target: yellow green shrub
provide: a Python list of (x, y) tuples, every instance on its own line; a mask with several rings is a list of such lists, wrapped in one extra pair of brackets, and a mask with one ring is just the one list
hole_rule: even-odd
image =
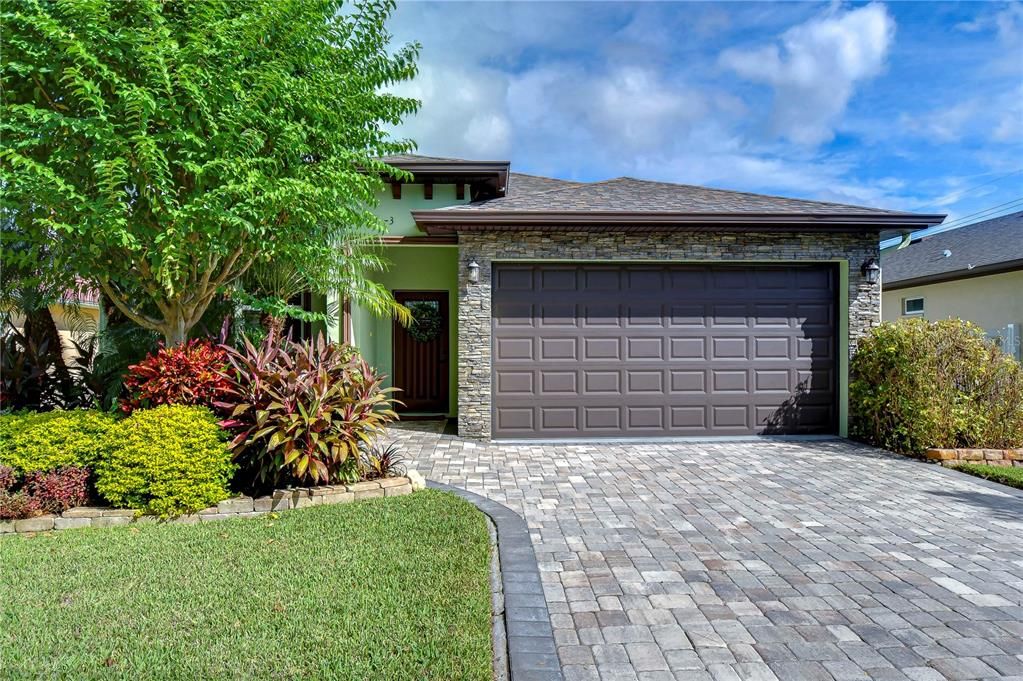
[(902, 453), (919, 454), (930, 447), (947, 448), (963, 447), (1002, 448), (1023, 446), (1023, 368), (985, 337), (982, 328), (954, 318), (931, 323), (922, 319), (905, 319), (895, 323), (882, 324), (859, 342), (851, 364), (850, 401), (850, 434), (858, 439)]
[(72, 411), (28, 412), (0, 415), (0, 465), (10, 466), (22, 473), (33, 471), (51, 471), (59, 468), (74, 467), (92, 467), (103, 452), (106, 433), (115, 423), (113, 415), (93, 410), (74, 410)]
[(95, 465), (96, 491), (112, 505), (136, 509), (144, 513), (165, 517), (191, 513), (213, 505), (229, 497), (228, 485), (234, 469), (223, 432), (210, 412), (202, 407), (176, 405), (137, 410), (114, 426), (108, 433), (106, 456)]

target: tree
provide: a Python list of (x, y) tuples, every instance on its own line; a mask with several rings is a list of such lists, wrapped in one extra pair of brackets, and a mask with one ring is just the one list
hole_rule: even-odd
[(395, 6), (392, 0), (367, 0), (349, 8), (340, 0), (78, 0), (64, 3), (26, 0), (1, 4), (4, 39), (0, 72), (2, 94), (0, 177), (2, 208), (23, 215), (29, 238), (37, 244), (52, 244), (49, 256), (91, 282), (131, 321), (162, 334), (169, 344), (181, 342), (217, 294), (244, 275), (254, 262), (280, 260), (302, 264), (313, 286), (341, 286), (336, 292), (379, 312), (408, 313), (366, 275), (380, 262), (371, 249), (386, 227), (371, 211), (383, 175), (405, 176), (378, 157), (413, 150), (412, 141), (393, 138), (387, 130), (415, 111), (419, 102), (387, 93), (385, 87), (415, 76), (418, 44), (390, 50), (386, 21)]

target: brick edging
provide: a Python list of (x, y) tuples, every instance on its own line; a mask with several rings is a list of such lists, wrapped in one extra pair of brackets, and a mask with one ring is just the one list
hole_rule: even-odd
[(427, 487), (453, 493), (471, 503), (490, 518), (496, 530), (504, 609), (504, 626), (507, 644), (507, 655), (511, 681), (563, 681), (563, 677), (539, 570), (528, 528), (523, 518), (506, 506), (464, 489), (428, 480)]
[[(257, 498), (242, 496), (230, 498), (199, 512), (168, 519), (162, 522), (186, 524), (236, 518), (249, 518), (296, 508), (347, 503), (364, 499), (404, 495), (426, 486), (423, 477), (414, 471), (404, 476), (348, 484), (298, 488), (278, 489), (271, 495)], [(52, 531), (93, 527), (97, 528), (159, 522), (155, 516), (136, 516), (136, 510), (98, 507), (76, 507), (59, 514), (51, 514), (11, 521), (0, 521), (0, 535)]]

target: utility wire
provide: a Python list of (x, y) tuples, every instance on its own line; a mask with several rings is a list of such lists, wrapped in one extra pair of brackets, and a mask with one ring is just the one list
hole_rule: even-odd
[[(1010, 214), (1018, 208), (1023, 208), (1023, 197), (1019, 197), (1002, 204), (981, 210), (955, 219), (947, 223), (937, 225), (930, 234), (938, 233), (966, 225), (981, 221)], [(992, 213), (1004, 210), (1009, 209), (1001, 215), (992, 215)]]
[[(988, 181), (957, 192), (953, 192), (957, 197), (957, 201), (974, 190), (1000, 181), (1006, 178), (1014, 176), (1023, 173), (1023, 168), (1021, 168), (1016, 170), (992, 179)], [(920, 204), (914, 207), (912, 210), (917, 211), (923, 208), (927, 208), (938, 205), (935, 203), (931, 203), (929, 204)]]

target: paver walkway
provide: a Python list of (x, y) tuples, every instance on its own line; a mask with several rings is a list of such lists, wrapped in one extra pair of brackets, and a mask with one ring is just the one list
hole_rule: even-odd
[(511, 507), (524, 516), (530, 527), (565, 679), (856, 680), (1023, 679), (1023, 496), (940, 471), (936, 467), (844, 441), (653, 444), (524, 445), (482, 444), (438, 434), (436, 424), (405, 424), (391, 431), (426, 477), (466, 488)]

